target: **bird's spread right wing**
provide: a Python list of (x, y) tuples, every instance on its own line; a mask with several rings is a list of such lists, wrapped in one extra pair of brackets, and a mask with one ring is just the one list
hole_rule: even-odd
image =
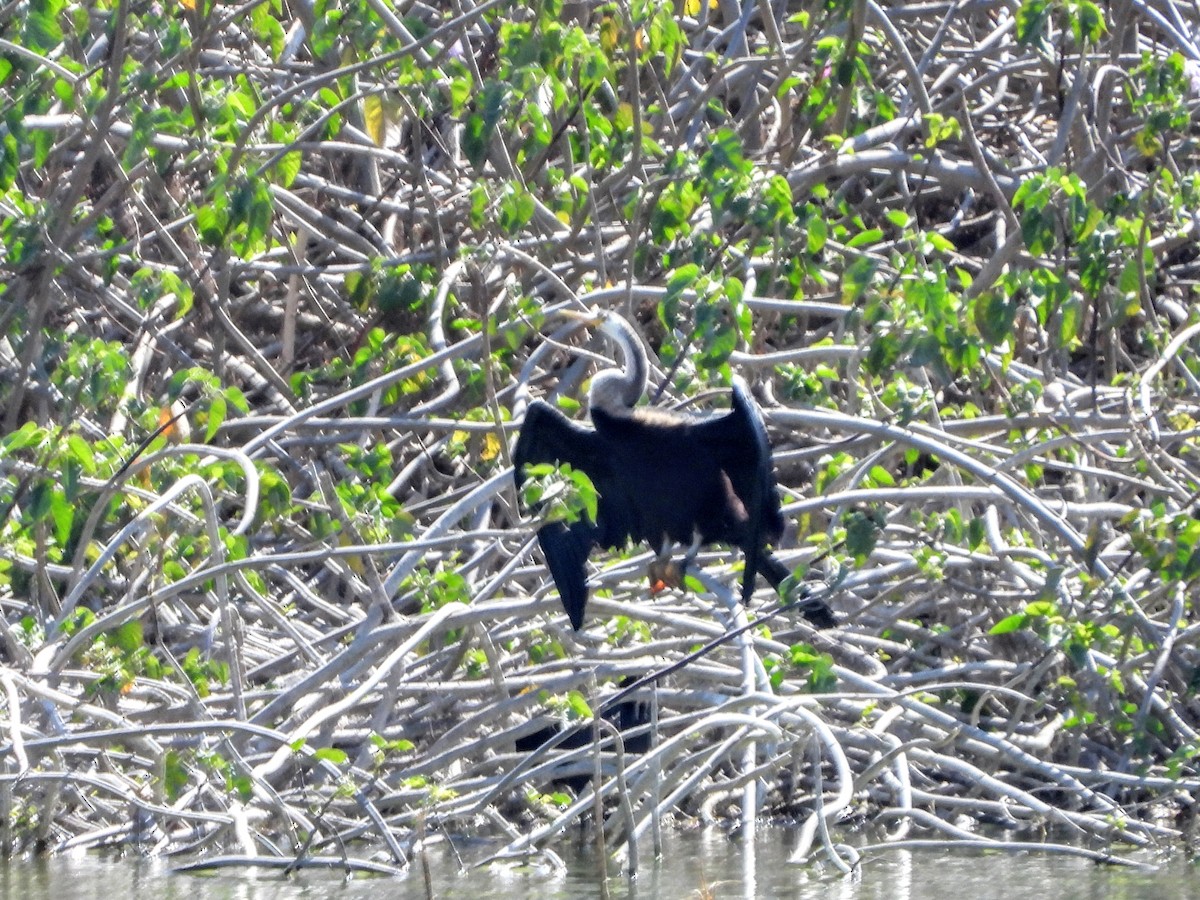
[(731, 413), (699, 423), (696, 430), (714, 454), (729, 484), (745, 512), (744, 532), (739, 541), (745, 555), (742, 597), (746, 603), (753, 591), (761, 553), (769, 542), (778, 539), (783, 527), (780, 503), (774, 480), (767, 431), (757, 406), (743, 380), (734, 378)]
[(597, 464), (596, 440), (593, 431), (577, 425), (549, 404), (535, 399), (529, 406), (513, 452), (514, 479), (519, 490), (525, 478), (524, 467), (531, 464), (548, 463), (565, 463), (587, 472)]
[[(607, 461), (599, 445), (601, 441), (592, 430), (577, 425), (547, 403), (537, 400), (530, 405), (513, 453), (514, 480), (519, 492), (525, 478), (524, 467), (529, 464), (549, 463), (566, 464), (587, 474), (600, 492), (609, 478)], [(581, 627), (587, 599), (586, 564), (590, 550), (600, 541), (601, 531), (598, 525), (584, 518), (573, 523), (549, 522), (538, 531), (538, 540), (565, 609), (574, 629)]]
[(596, 543), (594, 525), (582, 519), (570, 525), (560, 521), (549, 522), (538, 531), (537, 536), (563, 606), (574, 629), (579, 630), (582, 626), (588, 595), (586, 584), (586, 565), (590, 551)]

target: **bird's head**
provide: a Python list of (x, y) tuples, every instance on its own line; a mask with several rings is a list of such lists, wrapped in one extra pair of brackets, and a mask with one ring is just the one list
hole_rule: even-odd
[(587, 312), (568, 310), (560, 311), (564, 317), (580, 322), (590, 328), (599, 328), (600, 332), (619, 348), (624, 364), (624, 370), (609, 369), (598, 373), (593, 377), (589, 395), (589, 405), (618, 414), (632, 409), (644, 394), (648, 378), (648, 361), (646, 352), (636, 332), (624, 317), (612, 311), (594, 308)]

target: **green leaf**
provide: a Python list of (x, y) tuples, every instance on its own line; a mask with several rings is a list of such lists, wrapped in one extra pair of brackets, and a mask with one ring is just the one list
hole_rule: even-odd
[(591, 708), (582, 694), (577, 691), (573, 690), (568, 692), (567, 696), (568, 708), (572, 718), (581, 719), (588, 719), (592, 717), (593, 713)]
[(209, 407), (205, 442), (210, 444), (226, 417), (227, 411), (227, 402), (224, 396), (217, 396), (212, 401)]
[(249, 413), (249, 403), (241, 389), (235, 386), (228, 386), (224, 392), (224, 397), (230, 405), (243, 414)]
[(13, 183), (18, 173), (20, 162), (19, 144), (15, 136), (9, 132), (0, 137), (0, 192), (7, 191)]
[(452, 78), (449, 83), (449, 91), (451, 102), (451, 115), (459, 116), (470, 98), (473, 86), (472, 79), (467, 75)]
[(315, 750), (313, 756), (318, 760), (331, 762), (336, 765), (341, 765), (347, 763), (348, 757), (346, 752), (337, 748), (330, 747), (326, 747)]
[(867, 256), (860, 256), (847, 266), (843, 275), (841, 297), (844, 304), (853, 305), (865, 294), (872, 282), (878, 263), (875, 259)]
[(536, 202), (532, 194), (520, 184), (512, 183), (502, 196), (498, 204), (500, 228), (506, 233), (515, 236), (532, 220), (536, 207)]
[(895, 480), (891, 474), (886, 469), (879, 465), (873, 465), (869, 472), (870, 479), (878, 486), (895, 486)]
[(1025, 0), (1017, 10), (1016, 23), (1016, 37), (1020, 44), (1039, 44), (1048, 40), (1046, 31), (1052, 9), (1048, 0)]
[(988, 292), (981, 295), (974, 304), (973, 313), (974, 322), (984, 340), (993, 345), (1001, 343), (1012, 336), (1016, 313), (1016, 303), (1008, 301), (996, 293)]
[(1025, 627), (1030, 616), (1023, 612), (1008, 616), (997, 623), (989, 630), (989, 634), (994, 635), (1001, 635), (1017, 631)]
[(33, 50), (44, 52), (56, 49), (63, 42), (63, 34), (57, 15), (59, 4), (48, 0), (33, 0), (25, 8), (23, 16), (18, 17), (21, 24), (21, 43)]
[(164, 755), (164, 786), (166, 797), (172, 801), (176, 800), (187, 786), (188, 780), (188, 772), (183, 762), (182, 755), (177, 751), (168, 749)]
[(299, 150), (286, 153), (278, 160), (274, 167), (274, 176), (279, 184), (286, 188), (291, 186), (301, 170), (303, 159), (303, 155)]
[(846, 549), (854, 558), (857, 564), (862, 565), (874, 550), (880, 532), (880, 528), (876, 520), (876, 514), (859, 510), (853, 510), (846, 518)]
[(598, 510), (598, 492), (588, 474), (581, 470), (573, 470), (570, 477), (577, 491), (587, 517), (593, 523), (597, 522)]
[(61, 491), (56, 490), (49, 492), (50, 500), (50, 513), (54, 523), (55, 537), (60, 546), (64, 547), (68, 544), (75, 513), (75, 505), (69, 502)]
[(824, 247), (828, 238), (828, 227), (824, 219), (819, 217), (813, 217), (808, 220), (807, 249), (809, 254), (814, 255), (820, 252)]
[(6, 436), (0, 444), (6, 454), (42, 443), (46, 436), (46, 431), (32, 421), (27, 421), (16, 431)]
[(86, 473), (90, 475), (95, 473), (97, 468), (95, 456), (91, 445), (79, 434), (70, 434), (67, 439), (67, 449), (71, 456), (76, 460)]
[(1066, 348), (1072, 346), (1081, 326), (1082, 305), (1077, 297), (1071, 297), (1060, 306), (1060, 326), (1058, 332), (1058, 346)]
[(968, 522), (967, 534), (968, 542), (971, 549), (976, 549), (983, 545), (986, 535), (986, 528), (984, 519), (981, 517), (974, 517)]
[(480, 105), (482, 110), (470, 115), (465, 124), (462, 147), (464, 153), (475, 168), (482, 168), (486, 160), (488, 148), (502, 114), (508, 85), (490, 81), (486, 84)]
[(1089, 0), (1083, 0), (1078, 5), (1071, 23), (1072, 32), (1076, 40), (1081, 43), (1085, 42), (1094, 43), (1107, 31), (1103, 13), (1097, 5)]
[(1032, 617), (1037, 616), (1049, 617), (1058, 615), (1058, 609), (1057, 604), (1052, 601), (1044, 600), (1039, 600), (1027, 604), (1025, 608), (1025, 614)]
[(487, 215), (490, 199), (486, 187), (481, 179), (472, 188), (470, 194), (470, 205), (469, 222), (472, 228), (479, 229), (487, 223)]
[(879, 229), (868, 229), (855, 235), (847, 243), (847, 248), (857, 248), (866, 245), (878, 243), (883, 239), (883, 232)]
[(228, 218), (224, 213), (219, 213), (214, 206), (203, 206), (196, 210), (196, 223), (201, 239), (211, 247), (218, 247), (223, 244), (227, 232)]
[(700, 267), (694, 263), (688, 263), (674, 269), (671, 273), (667, 283), (666, 299), (670, 300), (678, 298), (687, 290), (693, 286), (700, 273)]
[(144, 636), (142, 623), (137, 618), (124, 623), (109, 633), (110, 641), (126, 654), (132, 654), (144, 646)]

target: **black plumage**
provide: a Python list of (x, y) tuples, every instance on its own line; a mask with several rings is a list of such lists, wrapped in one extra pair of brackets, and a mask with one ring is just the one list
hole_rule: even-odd
[[(594, 547), (622, 548), (630, 540), (647, 543), (656, 550), (673, 542), (694, 547), (717, 543), (739, 547), (746, 556), (741, 599), (748, 602), (760, 571), (776, 590), (791, 572), (766, 549), (782, 536), (784, 525), (765, 426), (749, 391), (739, 378), (734, 381), (730, 412), (718, 416), (702, 417), (632, 406), (645, 388), (645, 353), (629, 325), (613, 313), (590, 318), (621, 346), (628, 369), (625, 374), (609, 370), (594, 377), (589, 406), (593, 428), (577, 424), (542, 400), (530, 404), (513, 454), (515, 483), (520, 491), (526, 464), (565, 463), (588, 474), (599, 494), (597, 521), (551, 522), (541, 527), (537, 537), (571, 623), (576, 630), (582, 626), (587, 599), (586, 562)], [(831, 612), (822, 603), (804, 607), (805, 614), (820, 628), (836, 624)]]

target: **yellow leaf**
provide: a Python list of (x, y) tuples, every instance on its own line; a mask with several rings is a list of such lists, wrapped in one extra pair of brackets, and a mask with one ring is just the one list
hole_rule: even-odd
[(500, 451), (500, 441), (496, 434), (489, 432), (485, 434), (483, 444), (480, 455), (482, 461), (490, 461), (496, 458)]
[(196, 7), (196, 3), (195, 0), (179, 0), (181, 6), (186, 9), (190, 11), (194, 11)]
[(615, 16), (608, 15), (603, 17), (600, 24), (599, 35), (601, 47), (607, 53), (611, 53), (616, 49), (619, 39), (620, 26)]
[[(343, 557), (344, 561), (355, 575), (361, 577), (365, 577), (366, 573), (366, 568), (361, 557), (356, 555)], [(350, 546), (352, 542), (350, 536), (344, 533), (339, 533), (337, 540), (341, 547)]]
[(686, 0), (684, 7), (684, 11), (685, 15), (694, 16), (698, 14), (701, 8), (701, 0)]
[(620, 102), (613, 118), (614, 123), (619, 130), (626, 130), (632, 127), (633, 121), (633, 106), (628, 102)]
[(363, 108), (364, 120), (367, 132), (376, 145), (382, 147), (385, 139), (385, 120), (383, 104), (381, 99), (378, 95), (372, 94), (365, 97), (363, 101)]

